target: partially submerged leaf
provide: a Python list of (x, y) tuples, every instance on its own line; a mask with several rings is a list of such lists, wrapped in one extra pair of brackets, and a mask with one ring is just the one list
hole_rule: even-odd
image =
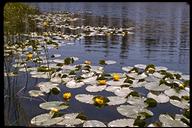
[(43, 92), (42, 92), (39, 90), (30, 90), (29, 93), (29, 95), (33, 97), (44, 96)]
[(45, 102), (40, 104), (39, 107), (43, 109), (50, 110), (53, 108), (55, 108), (59, 110), (67, 109), (69, 106), (63, 102), (59, 101), (51, 101), (49, 102)]
[(97, 120), (87, 120), (89, 121), (85, 121), (83, 125), (83, 127), (105, 127), (107, 126), (103, 123)]

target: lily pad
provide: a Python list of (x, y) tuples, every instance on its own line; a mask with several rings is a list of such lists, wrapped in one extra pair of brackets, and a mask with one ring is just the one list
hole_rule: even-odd
[(189, 96), (189, 92), (188, 92), (185, 90), (180, 90), (178, 93), (175, 89), (171, 88), (172, 89), (165, 90), (165, 92), (164, 92), (167, 96), (171, 97), (172, 96), (176, 96), (180, 98), (183, 96)]
[(182, 101), (170, 99), (170, 103), (175, 106), (183, 109), (188, 109), (190, 105), (188, 102), (189, 101), (181, 100)]
[(129, 96), (127, 100), (127, 104), (128, 103), (132, 105), (143, 107), (147, 107), (149, 105), (143, 101), (147, 100), (146, 99), (145, 97), (141, 97)]
[(61, 83), (62, 82), (62, 78), (58, 77), (54, 77), (50, 79), (51, 82), (56, 83)]
[(153, 91), (164, 91), (170, 88), (171, 87), (167, 86), (164, 84), (159, 85), (159, 83), (157, 82), (150, 82), (144, 85), (143, 86), (147, 89)]
[(119, 105), (124, 103), (128, 100), (127, 99), (122, 97), (116, 96), (111, 96), (107, 97), (109, 99), (109, 102), (106, 104), (111, 105)]
[(106, 60), (105, 63), (109, 65), (111, 64), (115, 64), (116, 62), (117, 61), (110, 60)]
[(59, 110), (67, 109), (69, 106), (63, 102), (59, 101), (51, 101), (49, 102), (45, 102), (40, 104), (39, 107), (43, 109), (50, 110), (53, 108), (55, 108)]
[(96, 120), (87, 120), (89, 121), (85, 121), (83, 125), (83, 127), (107, 127), (103, 122)]
[(77, 94), (75, 97), (75, 99), (79, 101), (85, 103), (92, 104), (95, 102), (92, 100), (94, 96), (93, 95), (85, 94)]
[(83, 86), (84, 84), (84, 82), (75, 82), (75, 80), (70, 80), (72, 81), (67, 82), (66, 87), (71, 88), (78, 88)]
[(128, 72), (134, 67), (128, 66), (126, 67), (122, 67), (122, 70), (126, 72)]
[(78, 113), (68, 113), (70, 114), (66, 114), (63, 116), (63, 120), (60, 122), (56, 124), (59, 125), (64, 125), (69, 127), (72, 126), (81, 124), (85, 121), (78, 118), (75, 118), (80, 114)]
[(165, 103), (169, 102), (169, 97), (162, 93), (158, 95), (152, 94), (154, 93), (149, 92), (147, 95), (148, 98), (153, 98), (154, 99), (159, 103)]
[(133, 66), (140, 69), (145, 69), (146, 67), (146, 65), (144, 64), (137, 64)]
[(63, 120), (63, 118), (61, 117), (51, 118), (51, 115), (47, 113), (43, 114), (41, 114), (32, 118), (31, 123), (32, 124), (39, 126), (50, 126), (55, 124)]
[(124, 80), (127, 78), (121, 78), (123, 79), (119, 79), (119, 81), (112, 81), (114, 80), (107, 81), (107, 85), (116, 86), (120, 86), (124, 84)]
[(39, 90), (30, 90), (29, 93), (29, 95), (33, 97), (44, 96), (43, 92), (42, 92)]
[(132, 119), (116, 119), (118, 120), (114, 120), (108, 123), (108, 127), (133, 127), (134, 121), (136, 120)]
[(125, 97), (130, 93), (133, 91), (134, 90), (132, 90), (127, 87), (125, 87), (115, 90), (114, 94), (115, 92), (115, 95), (122, 97)]
[(105, 90), (111, 92), (115, 92), (117, 90), (122, 88), (118, 86), (109, 86), (105, 88)]
[(87, 86), (86, 89), (88, 92), (97, 92), (102, 91), (106, 88), (106, 84), (105, 86), (91, 85), (89, 86)]
[[(117, 107), (117, 111), (122, 115), (130, 118), (136, 119), (139, 114), (139, 113), (144, 112), (148, 113), (149, 115), (153, 116), (153, 113), (150, 111), (144, 108), (144, 107), (132, 105), (119, 105), (121, 106)], [(145, 116), (141, 116), (141, 119), (145, 119), (146, 117)]]
[(97, 76), (92, 76), (94, 77), (90, 77), (82, 80), (85, 84), (89, 84), (93, 85), (97, 83), (96, 78), (97, 80)]
[(40, 89), (43, 93), (44, 92), (49, 93), (50, 92), (52, 88), (54, 88), (58, 86), (58, 84), (50, 82), (41, 82), (38, 84), (37, 85)]
[(161, 114), (159, 117), (160, 122), (162, 122), (162, 127), (188, 127), (188, 125), (179, 120), (176, 120), (172, 118), (172, 117), (167, 114)]

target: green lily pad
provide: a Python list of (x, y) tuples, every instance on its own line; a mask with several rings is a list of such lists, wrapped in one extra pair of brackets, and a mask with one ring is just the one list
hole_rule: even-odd
[(162, 127), (188, 127), (188, 125), (179, 120), (176, 120), (172, 118), (172, 117), (167, 114), (161, 114), (159, 117), (160, 122), (162, 122)]
[(87, 85), (86, 90), (89, 92), (96, 92), (103, 91), (106, 87), (106, 85), (102, 86), (92, 85), (88, 86)]
[(83, 127), (107, 127), (104, 123), (97, 120), (87, 120), (89, 121), (85, 121), (83, 125)]
[(158, 95), (152, 94), (154, 93), (149, 92), (147, 95), (148, 98), (153, 98), (154, 99), (159, 103), (165, 103), (169, 102), (169, 97), (162, 93)]
[(45, 102), (40, 104), (39, 107), (43, 109), (50, 110), (53, 108), (59, 109), (60, 110), (67, 109), (69, 106), (63, 102), (59, 101), (52, 101), (50, 102)]
[(157, 105), (157, 101), (152, 98), (147, 98), (144, 102), (148, 104), (148, 107), (155, 107)]
[(70, 114), (66, 114), (63, 116), (63, 120), (60, 122), (56, 124), (59, 125), (64, 125), (68, 127), (70, 127), (76, 125), (77, 125), (81, 124), (85, 121), (76, 117), (80, 114), (78, 113), (68, 113)]
[(78, 88), (83, 86), (84, 84), (84, 82), (77, 82), (74, 80), (72, 80), (66, 83), (66, 87), (71, 88)]
[[(121, 105), (117, 107), (117, 111), (122, 115), (127, 117), (130, 118), (136, 119), (140, 114), (138, 113), (145, 112), (149, 114), (149, 115), (153, 116), (153, 113), (150, 111), (144, 108), (144, 106), (140, 106), (130, 105)], [(141, 119), (145, 119), (146, 117), (145, 116), (141, 116)]]
[(77, 94), (75, 97), (75, 99), (79, 101), (85, 103), (92, 104), (95, 102), (91, 99), (93, 99), (94, 95), (84, 94)]
[(119, 105), (124, 103), (128, 100), (126, 98), (117, 96), (110, 96), (106, 97), (109, 99), (109, 102), (106, 104), (111, 105)]
[(114, 120), (108, 123), (108, 127), (133, 127), (134, 121), (136, 120), (132, 119), (116, 119), (118, 120)]
[(33, 97), (44, 96), (43, 92), (42, 92), (39, 90), (30, 90), (29, 93), (29, 95)]
[(41, 114), (32, 118), (31, 123), (32, 124), (39, 126), (50, 126), (58, 123), (59, 122), (63, 120), (63, 118), (61, 117), (51, 118), (51, 115), (47, 113), (43, 114)]

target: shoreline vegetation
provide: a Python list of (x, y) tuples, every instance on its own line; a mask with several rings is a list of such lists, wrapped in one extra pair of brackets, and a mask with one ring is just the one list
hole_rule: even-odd
[[(4, 18), (4, 35), (7, 37), (12, 38), (9, 36), (18, 35), (25, 32), (30, 32), (30, 31), (33, 27), (36, 24), (34, 23), (30, 23), (33, 22), (28, 15), (39, 14), (40, 14), (40, 11), (38, 9), (26, 4), (22, 3), (6, 3), (4, 6), (4, 10), (3, 14)], [(8, 39), (7, 41), (9, 41)]]

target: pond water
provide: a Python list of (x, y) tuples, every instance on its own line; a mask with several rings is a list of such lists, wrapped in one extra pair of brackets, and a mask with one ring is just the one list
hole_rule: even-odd
[[(82, 40), (72, 41), (67, 41), (71, 44), (67, 44), (56, 49), (49, 49), (49, 56), (56, 53), (61, 55), (60, 59), (70, 56), (74, 56), (80, 59), (74, 63), (78, 64), (82, 63), (86, 60), (91, 60), (93, 65), (98, 65), (99, 60), (103, 59), (108, 60), (116, 60), (116, 64), (105, 66), (105, 72), (116, 72), (120, 73), (124, 72), (120, 69), (124, 66), (133, 66), (136, 64), (153, 64), (166, 67), (170, 70), (178, 71), (184, 74), (189, 74), (189, 15), (189, 5), (186, 3), (88, 3), (90, 2), (82, 3), (70, 3), (30, 3), (30, 5), (38, 7), (43, 12), (68, 11), (66, 12), (80, 13), (80, 17), (87, 19), (78, 24), (84, 25), (97, 26), (124, 27), (135, 27), (132, 31), (134, 33), (124, 37), (104, 38), (86, 38)], [(37, 89), (36, 85), (40, 82), (49, 80), (36, 78), (31, 78), (29, 74), (21, 72), (17, 77), (10, 78), (9, 85), (7, 82), (7, 78), (3, 78), (5, 79), (4, 87), (5, 99), (4, 103), (5, 107), (4, 111), (5, 115), (5, 125), (12, 125), (31, 126), (30, 120), (35, 116), (48, 111), (39, 108), (39, 104), (43, 102), (41, 99), (35, 100), (29, 98), (28, 90), (32, 90)], [(116, 106), (108, 106), (101, 109), (96, 109), (94, 105), (89, 105), (79, 102), (73, 97), (77, 94), (86, 93), (85, 86), (77, 89), (70, 89), (64, 86), (60, 86), (62, 91), (70, 91), (73, 96), (69, 103), (70, 105), (69, 109), (64, 110), (65, 113), (76, 112), (83, 112), (90, 120), (95, 119), (103, 122), (106, 124), (114, 119), (126, 118), (117, 112)], [(159, 119), (159, 114), (164, 113), (177, 114), (182, 113), (181, 109), (168, 103), (166, 104), (158, 104), (156, 108), (148, 109), (156, 114), (152, 117), (146, 120), (148, 124)], [(45, 98), (51, 100), (61, 99), (62, 93), (57, 96), (50, 96)], [(98, 94), (108, 96), (113, 95), (112, 93), (105, 91), (90, 94)], [(141, 94), (145, 95), (149, 92), (144, 88), (138, 88), (134, 90), (139, 90)], [(9, 63), (6, 64), (10, 67)], [(25, 85), (26, 87), (22, 90)]]

